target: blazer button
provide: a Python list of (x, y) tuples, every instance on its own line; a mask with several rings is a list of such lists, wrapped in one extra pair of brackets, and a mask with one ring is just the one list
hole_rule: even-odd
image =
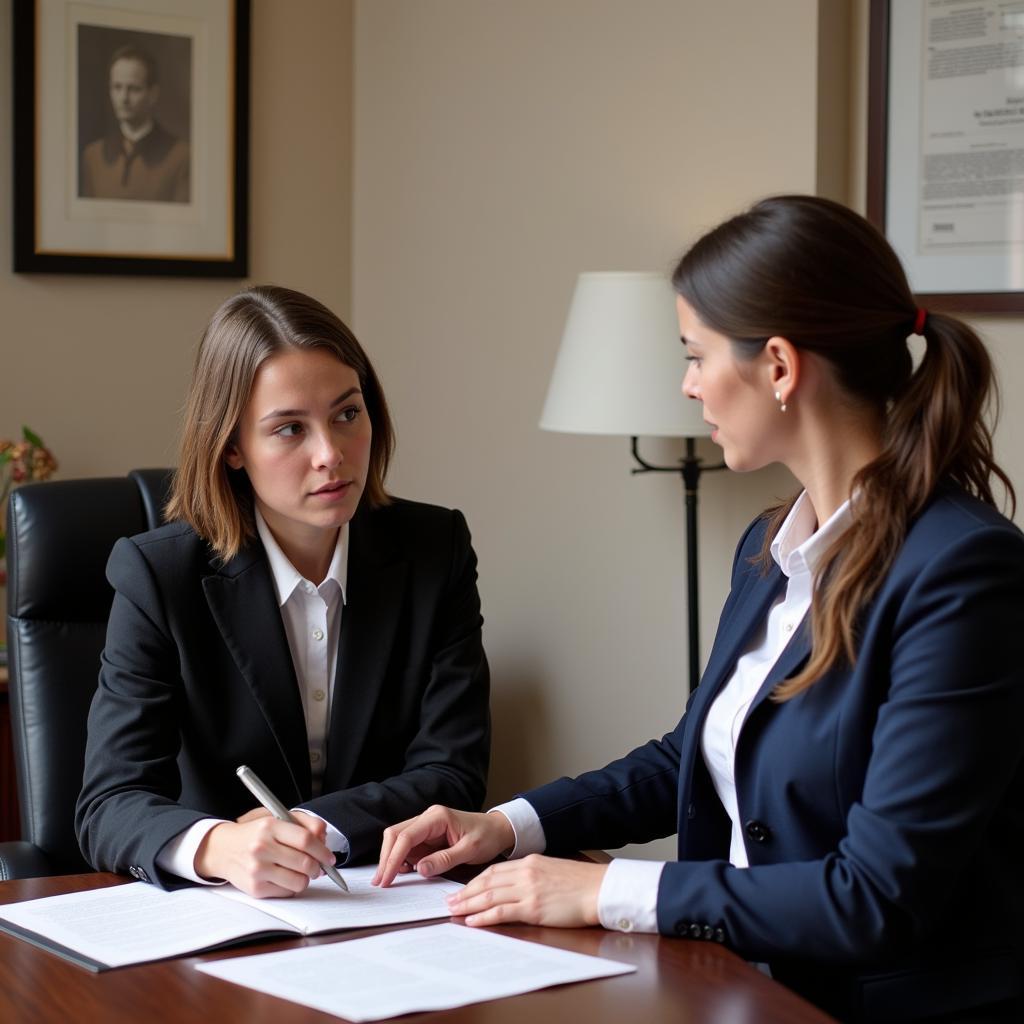
[(689, 933), (690, 937), (695, 939), (699, 939), (702, 933), (702, 929), (700, 925), (696, 923), (690, 924)]
[(715, 941), (720, 943), (724, 943), (725, 939), (725, 935), (724, 931), (720, 926), (714, 930), (714, 937)]
[(696, 816), (696, 808), (694, 803), (689, 803), (687, 810), (687, 818), (693, 820)]
[(715, 931), (710, 925), (706, 925), (703, 929), (702, 938), (708, 942), (714, 938)]
[(765, 824), (756, 820), (751, 820), (746, 823), (745, 828), (746, 834), (751, 840), (760, 844), (766, 843), (771, 839), (772, 833), (770, 828)]
[(689, 928), (689, 922), (680, 922), (676, 924), (675, 929), (676, 933), (684, 937), (687, 933)]

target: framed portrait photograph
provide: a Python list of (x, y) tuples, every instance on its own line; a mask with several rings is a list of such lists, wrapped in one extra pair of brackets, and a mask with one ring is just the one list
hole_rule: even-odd
[(248, 269), (249, 0), (14, 0), (14, 271), (32, 272), (245, 277)]
[(1024, 310), (1024, 4), (1001, 0), (872, 0), (870, 25), (868, 215), (886, 234), (906, 266), (913, 291), (936, 308), (991, 313)]

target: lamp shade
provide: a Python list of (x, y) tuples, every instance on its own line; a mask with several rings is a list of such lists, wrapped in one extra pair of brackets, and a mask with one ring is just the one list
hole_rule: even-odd
[(578, 279), (540, 421), (541, 429), (561, 432), (637, 436), (694, 437), (710, 435), (710, 427), (703, 421), (701, 404), (683, 396), (679, 388), (686, 369), (685, 351), (680, 342), (674, 290), (662, 274), (634, 272), (582, 273)]

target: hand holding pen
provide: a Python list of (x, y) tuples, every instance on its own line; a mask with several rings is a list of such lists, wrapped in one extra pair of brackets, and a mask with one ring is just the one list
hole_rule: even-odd
[[(276, 797), (255, 773), (248, 766), (242, 765), (236, 771), (237, 776), (257, 800), (264, 807), (278, 820), (300, 825), (292, 814)], [(348, 887), (341, 875), (333, 865), (323, 864), (323, 871), (342, 891), (349, 892)]]
[(299, 813), (287, 820), (277, 820), (269, 808), (261, 807), (241, 816), (237, 821), (223, 821), (215, 824), (203, 837), (193, 859), (194, 870), (201, 878), (227, 881), (243, 892), (258, 898), (289, 897), (300, 893), (329, 866), (333, 871), (334, 855), (325, 844), (326, 823), (314, 815)]

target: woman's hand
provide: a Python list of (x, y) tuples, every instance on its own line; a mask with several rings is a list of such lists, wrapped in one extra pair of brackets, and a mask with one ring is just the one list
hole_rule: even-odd
[(326, 825), (321, 819), (299, 812), (294, 815), (298, 824), (276, 820), (263, 807), (244, 814), (237, 822), (223, 822), (213, 827), (204, 838), (194, 857), (195, 871), (203, 878), (223, 878), (239, 889), (257, 898), (291, 896), (304, 891), (310, 881), (321, 874), (322, 866), (334, 864), (334, 854), (325, 846)]
[(607, 866), (534, 855), (522, 859), (492, 865), (459, 892), (448, 897), (448, 907), (453, 916), (466, 916), (466, 924), (478, 926), (517, 922), (554, 927), (576, 927), (598, 924), (598, 896)]
[(485, 863), (515, 846), (515, 834), (508, 819), (500, 812), (480, 813), (463, 812), (440, 806), (433, 806), (418, 816), (384, 829), (380, 859), (372, 885), (389, 886), (397, 874), (417, 870), (424, 878), (440, 874), (457, 865)]

